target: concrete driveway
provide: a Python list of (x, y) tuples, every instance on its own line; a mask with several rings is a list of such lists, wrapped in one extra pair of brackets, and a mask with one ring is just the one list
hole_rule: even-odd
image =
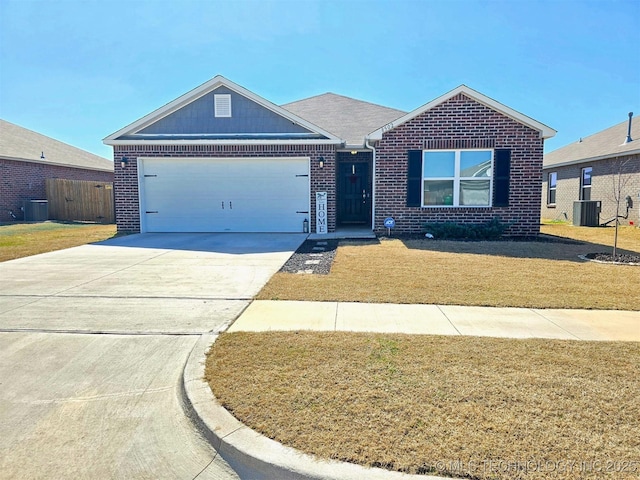
[(3, 478), (236, 478), (234, 473), (194, 428), (182, 409), (181, 375), (187, 357), (202, 333), (222, 331), (248, 304), (251, 298), (304, 240), (304, 235), (264, 234), (144, 234), (118, 238), (106, 242), (0, 263), (0, 469)]

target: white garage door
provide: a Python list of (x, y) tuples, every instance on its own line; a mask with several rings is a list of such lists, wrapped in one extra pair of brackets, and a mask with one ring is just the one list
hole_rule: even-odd
[(303, 220), (309, 219), (310, 202), (309, 183), (309, 159), (301, 157), (291, 158), (238, 158), (216, 159), (168, 158), (148, 158), (138, 159), (141, 206), (141, 231), (146, 232), (303, 232)]

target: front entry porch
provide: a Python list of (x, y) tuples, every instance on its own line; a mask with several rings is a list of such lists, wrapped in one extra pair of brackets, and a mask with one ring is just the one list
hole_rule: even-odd
[(373, 239), (377, 238), (372, 229), (368, 226), (359, 226), (338, 226), (335, 231), (324, 234), (319, 234), (313, 233), (308, 236), (308, 240), (337, 239)]

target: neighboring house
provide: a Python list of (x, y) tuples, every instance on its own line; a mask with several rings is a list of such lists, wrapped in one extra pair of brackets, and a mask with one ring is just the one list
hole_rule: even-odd
[(446, 221), (481, 223), (497, 217), (512, 224), (507, 234), (519, 236), (536, 235), (539, 231), (540, 196), (544, 139), (553, 136), (556, 131), (463, 85), (409, 113), (332, 94), (321, 95), (279, 107), (223, 77), (218, 76), (104, 139), (105, 144), (114, 146), (116, 218), (119, 231), (150, 232), (302, 232), (308, 224), (310, 232), (324, 233), (355, 225), (383, 233), (385, 217), (395, 218), (395, 233), (420, 233), (423, 222)]
[[(624, 217), (619, 220), (624, 224), (639, 224), (640, 196), (640, 121), (633, 122), (630, 134), (631, 141), (627, 141), (629, 130), (629, 120), (606, 129), (549, 153), (544, 156), (543, 194), (541, 217), (549, 219), (574, 221), (573, 213), (575, 201), (600, 201), (601, 209), (598, 220), (596, 211), (596, 224), (613, 223), (616, 216), (616, 207), (614, 184), (619, 177), (624, 187), (621, 192), (620, 213)], [(577, 217), (575, 223), (581, 224), (581, 219)]]
[(114, 176), (113, 162), (109, 160), (0, 119), (0, 222), (24, 219), (24, 214), (22, 209), (25, 201), (46, 199), (45, 180), (51, 178), (112, 182)]

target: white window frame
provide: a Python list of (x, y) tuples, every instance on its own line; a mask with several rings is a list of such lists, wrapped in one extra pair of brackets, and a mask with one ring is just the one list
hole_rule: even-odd
[[(549, 172), (547, 182), (547, 205), (556, 205), (557, 199), (557, 172)], [(554, 193), (554, 198), (555, 196), (553, 203), (551, 200), (551, 194), (552, 190)], [(551, 182), (552, 176), (554, 179), (554, 183), (553, 187)]]
[(231, 94), (214, 94), (214, 114), (216, 118), (231, 118), (232, 114)]
[[(422, 208), (491, 208), (493, 201), (493, 173), (495, 166), (495, 149), (479, 148), (477, 149), (431, 149), (422, 151), (422, 165), (421, 202)], [(491, 152), (491, 174), (486, 177), (460, 177), (460, 162), (461, 152), (470, 152), (473, 151)], [(424, 177), (424, 165), (426, 154), (430, 152), (455, 152), (454, 177)], [(489, 205), (460, 205), (460, 180), (489, 181)], [(424, 182), (428, 180), (443, 181), (448, 181), (453, 180), (453, 205), (425, 205), (424, 190)]]
[[(589, 189), (589, 201), (591, 198), (591, 193), (592, 189), (591, 189), (593, 181), (593, 170), (591, 166), (581, 168), (580, 176), (580, 183), (579, 200), (585, 200), (584, 196), (585, 197), (584, 193), (587, 188)], [(585, 174), (588, 169), (589, 171), (589, 186), (584, 183), (585, 178)]]

